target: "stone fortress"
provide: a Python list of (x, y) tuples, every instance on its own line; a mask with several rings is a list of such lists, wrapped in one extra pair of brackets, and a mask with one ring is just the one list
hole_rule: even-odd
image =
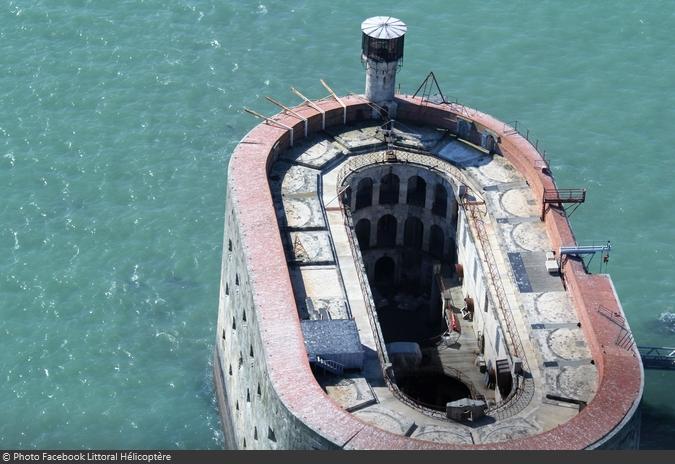
[[(545, 159), (515, 128), (473, 109), (429, 97), (395, 93), (395, 78), (402, 59), (406, 24), (392, 17), (374, 17), (362, 23), (362, 58), (366, 71), (366, 94), (339, 97), (325, 84), (331, 96), (312, 102), (296, 91), (305, 102), (291, 109), (273, 100), (284, 111), (265, 121), (251, 130), (233, 152), (229, 167), (214, 376), (227, 447), (239, 449), (581, 449), (638, 447), (644, 370), (609, 275), (590, 273), (580, 255), (590, 250), (577, 246), (564, 205), (585, 200), (585, 192), (558, 189)], [(596, 249), (607, 257), (609, 246)]]

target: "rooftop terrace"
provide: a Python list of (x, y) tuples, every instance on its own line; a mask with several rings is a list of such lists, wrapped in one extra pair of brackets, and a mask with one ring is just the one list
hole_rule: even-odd
[[(353, 317), (357, 323), (360, 339), (367, 352), (364, 370), (319, 377), (329, 396), (360, 419), (394, 433), (449, 443), (486, 443), (536, 434), (554, 427), (578, 414), (579, 405), (592, 401), (597, 385), (597, 371), (572, 303), (559, 275), (551, 275), (545, 267), (546, 253), (553, 249), (537, 210), (537, 201), (522, 175), (502, 156), (489, 154), (439, 129), (395, 123), (393, 147), (386, 145), (384, 129), (374, 122), (329, 130), (282, 152), (270, 170), (270, 182), (287, 255), (300, 319), (338, 320)], [(476, 423), (464, 424), (445, 418), (443, 414), (425, 414), (428, 410), (402, 398), (388, 389), (378, 355), (384, 348), (372, 323), (376, 311), (371, 292), (362, 286), (367, 279), (360, 255), (353, 247), (351, 224), (345, 225), (345, 213), (339, 193), (348, 174), (382, 164), (404, 164), (422, 170), (432, 170), (450, 179), (455, 186), (469, 185), (475, 200), (485, 201), (481, 214), (508, 299), (531, 378), (524, 379), (529, 391), (517, 392), (528, 397), (506, 408), (491, 405), (494, 412)], [(468, 352), (462, 365), (465, 375), (478, 374), (474, 353)], [(459, 364), (455, 355), (443, 361), (451, 368)], [(484, 396), (489, 393), (474, 375), (474, 386), (480, 387)], [(387, 161), (387, 150), (393, 148), (395, 160)], [(452, 348), (443, 346), (440, 352), (452, 352)], [(467, 321), (467, 332), (474, 332)]]

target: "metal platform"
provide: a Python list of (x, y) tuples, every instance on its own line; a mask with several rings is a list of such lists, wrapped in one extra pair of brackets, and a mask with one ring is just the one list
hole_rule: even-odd
[(659, 347), (637, 346), (642, 359), (644, 368), (647, 369), (656, 369), (675, 370), (675, 348), (671, 347)]
[(548, 207), (547, 205), (557, 205), (562, 208), (564, 204), (571, 204), (575, 207), (568, 212), (566, 212), (569, 217), (572, 213), (580, 204), (585, 202), (586, 196), (586, 189), (577, 188), (573, 189), (559, 189), (555, 188), (553, 189), (544, 189), (542, 200), (541, 220), (543, 221)]

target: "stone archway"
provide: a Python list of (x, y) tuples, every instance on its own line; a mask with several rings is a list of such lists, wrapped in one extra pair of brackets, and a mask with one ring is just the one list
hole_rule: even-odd
[(376, 247), (393, 247), (396, 245), (397, 231), (397, 219), (392, 215), (384, 215), (379, 219), (377, 227), (377, 240)]
[(398, 176), (392, 173), (390, 173), (382, 177), (380, 184), (380, 188), (379, 201), (380, 204), (397, 204), (399, 196), (399, 187), (400, 181)]
[(355, 205), (354, 209), (358, 210), (362, 208), (367, 207), (372, 205), (373, 180), (368, 177), (360, 180), (357, 186), (356, 192)]
[(358, 221), (355, 227), (355, 231), (359, 246), (362, 250), (370, 248), (371, 221), (367, 219), (363, 218)]
[(423, 246), (424, 224), (418, 217), (411, 216), (405, 220), (404, 237), (404, 246), (420, 250), (422, 250)]
[(418, 176), (413, 176), (408, 179), (407, 188), (407, 204), (414, 206), (425, 207), (426, 197), (426, 181), (422, 177)]

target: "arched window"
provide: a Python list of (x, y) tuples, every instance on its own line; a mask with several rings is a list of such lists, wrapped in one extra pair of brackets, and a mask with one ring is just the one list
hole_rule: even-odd
[(410, 205), (423, 207), (425, 206), (426, 192), (426, 181), (418, 176), (414, 176), (408, 179), (407, 202)]
[(342, 192), (340, 196), (340, 198), (343, 204), (351, 208), (352, 204), (353, 194), (353, 190), (351, 185), (348, 185)]
[(357, 190), (355, 202), (355, 210), (370, 206), (372, 205), (372, 192), (373, 182), (371, 178), (365, 178), (361, 179), (357, 185)]
[(395, 284), (395, 264), (394, 260), (390, 257), (384, 256), (377, 260), (375, 266), (375, 270), (374, 279), (377, 285), (389, 286)]
[(363, 218), (357, 222), (355, 227), (355, 231), (358, 242), (361, 249), (368, 249), (370, 246), (370, 236), (371, 224), (368, 219)]
[(380, 188), (379, 203), (382, 204), (397, 204), (399, 196), (399, 178), (394, 174), (390, 173), (381, 178)]
[(430, 239), (429, 252), (434, 256), (440, 259), (443, 255), (444, 241), (444, 236), (442, 228), (436, 225), (432, 225), (430, 231)]
[(405, 221), (404, 238), (404, 246), (414, 248), (420, 250), (422, 249), (423, 241), (423, 235), (424, 227), (422, 221), (418, 218), (414, 217), (410, 217)]
[(396, 244), (397, 222), (396, 218), (391, 215), (385, 215), (380, 218), (377, 225), (377, 247), (394, 247)]
[(421, 289), (420, 285), (423, 259), (423, 255), (414, 249), (403, 250), (400, 274), (398, 285), (405, 291), (415, 294), (418, 294)]
[(446, 187), (439, 183), (435, 185), (434, 194), (434, 198), (432, 208), (432, 213), (445, 218), (447, 214), (447, 198), (448, 196)]

